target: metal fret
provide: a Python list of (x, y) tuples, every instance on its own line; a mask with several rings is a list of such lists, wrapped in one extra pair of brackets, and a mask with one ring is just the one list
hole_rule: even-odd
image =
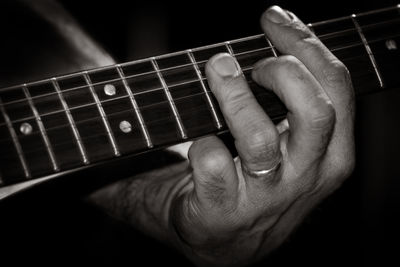
[(131, 89), (129, 85), (126, 80), (125, 76), (121, 68), (122, 67), (118, 64), (117, 63), (116, 68), (123, 83), (125, 89), (129, 96), (130, 100), (131, 103), (133, 107), (137, 118), (139, 123), (148, 148), (152, 148), (153, 144), (149, 134), (143, 118), (133, 94)]
[(371, 49), (363, 33), (361, 28), (356, 19), (356, 15), (354, 14), (350, 16), (362, 41), (369, 57), (376, 74), (381, 88), (384, 88), (384, 85), (383, 80), (376, 61)]
[(212, 114), (215, 122), (218, 129), (220, 129), (223, 127), (221, 122), (218, 116), (212, 100), (210, 95), (209, 94), (205, 85), (203, 79), (201, 72), (195, 59), (191, 50), (190, 49), (186, 51), (192, 63), (200, 82), (202, 88), (204, 92), (207, 99), (207, 101), (211, 109)]
[(96, 103), (97, 108), (101, 116), (103, 122), (106, 129), (107, 134), (115, 156), (120, 156), (120, 153), (117, 145), (112, 131), (105, 113), (101, 103), (97, 94), (93, 87), (92, 83), (87, 71), (83, 71), (83, 76)]
[(313, 24), (312, 23), (308, 23), (307, 26), (311, 32), (313, 32), (315, 35), (315, 32), (313, 28)]
[(279, 57), (278, 56), (277, 52), (275, 48), (267, 37), (265, 37), (267, 42), (268, 42), (269, 45), (272, 50), (273, 53), (275, 57)]
[(89, 160), (87, 156), (86, 150), (81, 139), (80, 135), (67, 103), (64, 98), (61, 91), (56, 78), (52, 78), (51, 80), (54, 87), (57, 93), (67, 117), (68, 120), (71, 127), (81, 155), (83, 163), (86, 164), (90, 164)]
[(22, 89), (25, 95), (33, 113), (35, 117), (35, 119), (38, 125), (41, 135), (46, 147), (46, 149), (49, 155), (52, 166), (54, 171), (58, 171), (60, 170), (52, 147), (46, 131), (38, 111), (37, 111), (36, 107), (35, 107), (28, 89), (25, 83), (22, 87)]
[(227, 48), (228, 52), (233, 56), (234, 56), (234, 52), (229, 41), (228, 41), (224, 43), (226, 48)]
[(163, 87), (165, 93), (172, 111), (177, 123), (181, 137), (182, 139), (186, 139), (187, 135), (180, 116), (176, 107), (174, 103), (173, 99), (166, 83), (161, 73), (157, 63), (154, 57), (152, 59), (151, 57), (151, 62)]
[(24, 172), (26, 178), (31, 178), (31, 174), (28, 166), (21, 146), (16, 133), (13, 127), (9, 117), (7, 113), (6, 112), (1, 99), (0, 100), (0, 110), (2, 114), (13, 141), (13, 143), (15, 147)]

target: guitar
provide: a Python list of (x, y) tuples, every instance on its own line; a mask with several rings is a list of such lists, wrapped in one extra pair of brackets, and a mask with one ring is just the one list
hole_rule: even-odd
[[(273, 93), (257, 86), (250, 77), (253, 64), (262, 58), (280, 56), (278, 52), (263, 34), (164, 55), (50, 78), (0, 89), (0, 199), (4, 198), (39, 183), (57, 178), (90, 173), (94, 169), (115, 169), (132, 158), (145, 153), (210, 134), (219, 134), (229, 131), (205, 79), (204, 67), (208, 59), (216, 53), (225, 52), (235, 56), (257, 99), (268, 115), (276, 122), (286, 117), (286, 108)], [(400, 54), (398, 48), (400, 44), (400, 5), (387, 8), (307, 25), (322, 41), (350, 70), (356, 94), (361, 95), (397, 87), (400, 83)]]

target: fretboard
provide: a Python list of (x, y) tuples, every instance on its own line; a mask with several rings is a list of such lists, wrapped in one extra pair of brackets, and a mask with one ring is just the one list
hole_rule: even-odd
[[(1, 89), (0, 96), (0, 186), (59, 173), (95, 163), (104, 162), (117, 157), (141, 153), (203, 136), (228, 130), (205, 77), (204, 67), (210, 57), (221, 52), (229, 53), (237, 59), (259, 103), (275, 122), (286, 117), (286, 109), (276, 96), (268, 90), (258, 87), (250, 78), (253, 64), (262, 58), (279, 56), (280, 52), (274, 48), (264, 34), (254, 36), (156, 57), (84, 71)], [(400, 54), (398, 48), (400, 44), (400, 6), (307, 25), (322, 41), (350, 70), (356, 94), (359, 95), (394, 87), (400, 84)]]

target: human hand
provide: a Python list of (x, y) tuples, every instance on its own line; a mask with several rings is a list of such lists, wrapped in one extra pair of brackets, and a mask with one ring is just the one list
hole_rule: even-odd
[(257, 102), (234, 58), (227, 54), (216, 55), (207, 63), (206, 72), (210, 87), (217, 99), (228, 126), (235, 139), (235, 143), (239, 156), (234, 160), (225, 146), (215, 135), (195, 141), (188, 152), (193, 171), (191, 175), (192, 182), (172, 201), (168, 219), (174, 238), (186, 255), (199, 265), (243, 265), (258, 260), (280, 245), (311, 209), (339, 186), (350, 174), (354, 166), (354, 140), (353, 136), (354, 98), (350, 77), (346, 68), (296, 16), (275, 6), (265, 12), (261, 20), (262, 27), (271, 41), (285, 56), (265, 59), (255, 65), (252, 76), (258, 84), (275, 92), (288, 109), (287, 120), (276, 127)]

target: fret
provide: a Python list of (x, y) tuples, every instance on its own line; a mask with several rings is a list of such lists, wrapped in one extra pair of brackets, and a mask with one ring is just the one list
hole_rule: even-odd
[(375, 58), (367, 41), (363, 33), (361, 28), (356, 19), (356, 15), (354, 13), (351, 17), (352, 20), (358, 32), (366, 50), (370, 59), (379, 81), (380, 87), (382, 88), (384, 87), (383, 80), (377, 65)]
[(31, 96), (26, 85), (23, 85), (22, 89), (34, 114), (36, 121), (36, 122), (39, 127), (40, 133), (42, 137), (47, 151), (54, 171), (59, 171), (60, 169), (57, 162), (55, 155), (47, 134), (40, 116), (36, 108), (33, 103)]
[(13, 127), (9, 117), (5, 110), (3, 106), (2, 100), (0, 98), (0, 110), (1, 112), (9, 132), (11, 136), (20, 161), (22, 167), (26, 178), (31, 178), (31, 173), (29, 167), (28, 167), (26, 159), (16, 133)]
[(151, 62), (155, 71), (156, 71), (163, 88), (171, 109), (173, 113), (182, 139), (186, 139), (187, 135), (181, 119), (177, 109), (172, 98), (171, 94), (163, 77), (161, 73), (155, 58), (151, 58)]
[(27, 119), (34, 118), (34, 115), (31, 109), (27, 100), (22, 100), (24, 101), (20, 101), (11, 103), (7, 103), (3, 104), (6, 109), (11, 122), (22, 122)]
[(171, 55), (158, 56), (157, 59), (157, 64), (161, 71), (163, 71), (171, 69), (178, 69), (184, 67), (189, 67), (193, 64), (188, 56), (186, 51), (183, 51), (179, 53), (175, 53)]
[(39, 83), (30, 86), (24, 85), (28, 90), (29, 95), (31, 96), (30, 100), (31, 100), (33, 105), (38, 113), (41, 117), (57, 112), (64, 112), (62, 104), (54, 87), (51, 82), (47, 81), (48, 82)]
[[(162, 77), (165, 82), (167, 87), (170, 91), (174, 90), (174, 87), (182, 84), (193, 83), (198, 81), (199, 79), (193, 64), (191, 63), (189, 58), (188, 55), (185, 55), (190, 63), (191, 64), (187, 64), (180, 66), (172, 68), (162, 69), (160, 67), (160, 73)], [(159, 88), (155, 88), (158, 89), (163, 90), (163, 87), (161, 82)], [(157, 74), (153, 76), (158, 80), (158, 76)], [(175, 57), (171, 57), (170, 59), (171, 61), (175, 59)]]
[(271, 49), (273, 53), (274, 57), (278, 57), (278, 53), (277, 51), (271, 42), (267, 37), (265, 37), (267, 41), (269, 46)]
[[(123, 155), (134, 152), (138, 152), (147, 150), (149, 148), (144, 137), (142, 133), (140, 122), (139, 122), (132, 106), (132, 104), (129, 98), (123, 98), (113, 101), (103, 102), (103, 108), (106, 115), (110, 124), (110, 127), (114, 134), (115, 139), (119, 147), (119, 152)], [(124, 125), (130, 124), (130, 131), (126, 131), (124, 126)], [(146, 124), (149, 125), (149, 124), (146, 120)], [(153, 138), (152, 143), (153, 145)]]
[[(26, 85), (27, 90), (31, 97), (32, 103), (41, 119), (41, 123), (46, 132), (49, 142), (52, 146), (52, 150), (57, 160), (57, 164), (60, 170), (65, 170), (74, 167), (81, 166), (82, 162), (79, 157), (80, 153), (79, 148), (75, 140), (74, 134), (58, 94), (51, 80), (46, 80), (44, 81)], [(77, 99), (78, 103), (82, 103), (78, 93), (78, 92), (83, 90), (74, 89), (77, 85), (73, 83), (69, 86), (68, 84), (70, 79), (60, 78), (57, 81), (62, 92), (67, 93), (64, 87), (74, 87), (72, 99)], [(71, 98), (70, 95), (63, 95), (71, 111), (71, 106), (77, 106), (73, 100), (70, 106), (68, 102)]]
[(145, 124), (144, 120), (140, 111), (137, 103), (130, 87), (127, 81), (126, 80), (124, 73), (120, 65), (116, 65), (116, 68), (119, 74), (119, 75), (123, 82), (125, 89), (129, 96), (131, 104), (133, 106), (136, 117), (139, 122), (141, 130), (146, 142), (148, 148), (152, 148), (153, 147), (153, 143), (151, 139), (146, 125)]
[[(374, 25), (379, 24), (381, 25), (390, 22), (394, 23), (398, 25), (399, 21), (400, 9), (400, 5), (399, 5), (391, 7), (382, 9), (371, 12), (367, 12), (359, 14), (357, 14), (357, 19), (358, 23), (362, 26), (369, 25)], [(391, 28), (379, 28), (382, 30), (388, 30)]]
[(129, 98), (128, 92), (126, 90), (123, 82), (117, 70), (114, 66), (109, 67), (98, 71), (94, 71), (88, 72), (89, 77), (93, 88), (100, 102), (105, 102), (115, 100), (122, 98)]
[(25, 172), (21, 163), (20, 157), (16, 148), (15, 144), (8, 127), (4, 122), (4, 117), (0, 114), (0, 162), (1, 162), (0, 166), (0, 170), (2, 177), (3, 183), (6, 185), (10, 183), (10, 182), (23, 181), (27, 178)]
[(0, 91), (3, 105), (6, 104), (10, 104), (21, 101), (26, 100), (25, 95), (21, 89), (20, 91), (20, 86), (16, 86), (12, 88), (6, 88)]
[(237, 41), (233, 41), (229, 43), (229, 45), (231, 52), (235, 57), (241, 67), (243, 72), (246, 73), (246, 72), (251, 73), (252, 68), (255, 63), (265, 58), (270, 57), (274, 57), (277, 55), (277, 51), (275, 51), (267, 40), (265, 35), (259, 35), (252, 38), (248, 38)]
[[(23, 152), (24, 158), (29, 170), (31, 178), (47, 173), (51, 173), (55, 171), (49, 152), (49, 148), (46, 146), (46, 142), (40, 130), (39, 124), (30, 105), (29, 101), (32, 100), (27, 98), (24, 92), (24, 85), (13, 88), (13, 89), (2, 91), (1, 96), (10, 101), (6, 103), (3, 102), (3, 108), (9, 118), (10, 126), (12, 127), (20, 147)], [(3, 172), (7, 173), (7, 180), (17, 180), (26, 175), (25, 174), (17, 176), (17, 172), (8, 170), (3, 170)], [(12, 153), (6, 140), (1, 141), (1, 150), (5, 151), (5, 153)], [(10, 132), (10, 140), (15, 140)], [(3, 131), (3, 136), (7, 137)]]
[[(218, 129), (213, 112), (207, 98), (213, 102), (212, 94), (204, 81), (205, 79), (202, 75), (200, 80), (196, 69), (197, 65), (193, 64), (187, 51), (184, 53), (175, 54), (165, 56), (157, 57), (157, 63), (161, 74), (169, 90), (174, 103), (180, 115), (181, 120), (188, 138), (193, 138), (203, 134), (208, 134)], [(148, 94), (142, 94), (141, 102), (150, 105), (160, 105), (170, 104), (163, 90), (157, 90), (152, 93), (154, 100), (152, 96)], [(223, 117), (215, 105), (212, 105), (222, 127), (224, 122), (218, 118)], [(175, 118), (172, 113), (173, 130), (177, 132), (176, 127)], [(165, 121), (169, 120), (169, 116), (165, 116)], [(155, 79), (159, 80), (156, 74)], [(181, 136), (176, 136), (180, 140)], [(162, 88), (161, 82), (160, 87)]]
[(374, 91), (380, 86), (379, 81), (377, 78), (375, 70), (358, 32), (351, 18), (349, 17), (345, 17), (343, 18), (337, 19), (333, 22), (329, 22), (313, 24), (314, 32), (332, 53), (347, 66), (351, 74), (353, 84), (355, 89), (361, 92), (366, 93)]
[[(207, 61), (213, 56), (219, 53), (230, 53), (225, 43), (221, 43), (223, 44), (219, 44), (207, 46), (199, 48), (192, 49), (192, 52), (195, 59), (199, 66), (200, 65), (205, 65), (206, 60)], [(202, 70), (203, 76), (204, 76), (204, 74)]]
[(400, 83), (400, 76), (398, 72), (400, 68), (400, 52), (398, 48), (400, 43), (400, 11), (399, 7), (394, 7), (396, 8), (386, 9), (378, 12), (363, 14), (357, 16), (357, 21), (360, 26), (372, 52), (379, 68), (386, 87), (391, 88), (398, 86)]
[(82, 161), (80, 155), (79, 148), (75, 140), (72, 128), (70, 126), (67, 116), (65, 112), (58, 112), (60, 113), (55, 113), (44, 116), (41, 116), (41, 119), (51, 144), (59, 166), (60, 170), (66, 170), (75, 167), (82, 166)]
[(56, 78), (52, 78), (52, 83), (57, 93), (62, 105), (67, 117), (70, 126), (73, 132), (74, 137), (79, 149), (83, 163), (87, 165), (88, 164), (90, 163), (86, 153), (86, 150), (84, 146), (77, 128), (73, 117), (67, 103), (64, 98)]
[[(251, 89), (259, 103), (272, 119), (277, 122), (285, 117), (287, 110), (277, 96), (256, 84), (251, 78), (252, 65), (265, 57), (276, 57), (280, 55), (265, 34), (261, 34), (235, 40), (127, 63), (110, 66), (12, 87), (0, 89), (0, 151), (0, 184), (11, 184), (23, 179), (43, 176), (58, 170), (66, 170), (113, 157), (146, 151), (150, 148), (174, 144), (187, 138), (194, 138), (224, 130), (226, 126), (216, 101), (207, 84), (205, 72), (206, 62), (217, 53), (228, 53), (236, 58)], [(398, 48), (400, 44), (400, 6), (306, 25), (347, 67), (352, 75), (353, 83), (357, 93), (375, 92), (377, 86), (389, 88), (400, 84), (400, 54)]]
[[(177, 128), (175, 117), (170, 107), (169, 102), (156, 72), (150, 60), (144, 61), (140, 61), (129, 64), (125, 64), (121, 67), (126, 78), (126, 81), (134, 97), (141, 115), (148, 131), (153, 145), (156, 146), (163, 145), (181, 140), (181, 136)], [(163, 59), (160, 64), (170, 64), (169, 60)], [(176, 77), (175, 70), (171, 70), (172, 76)], [(129, 134), (134, 134), (138, 131), (133, 131)], [(172, 78), (173, 82), (176, 79)]]
[(187, 50), (187, 55), (189, 56), (191, 63), (192, 63), (195, 70), (198, 78), (207, 100), (207, 102), (211, 110), (212, 115), (218, 129), (221, 129), (223, 126), (218, 116), (211, 97), (204, 83), (203, 78), (201, 72), (193, 55), (191, 50)]
[(278, 56), (278, 51), (275, 50), (264, 34), (246, 38), (230, 42), (230, 47), (232, 52), (235, 56), (242, 69), (244, 75), (249, 85), (249, 86), (259, 103), (270, 116), (275, 117), (282, 118), (287, 112), (285, 107), (279, 99), (271, 92), (267, 91), (252, 80), (251, 75), (253, 65), (260, 60), (265, 58)]
[(231, 46), (231, 45), (230, 41), (227, 41), (223, 44), (225, 44), (226, 48), (230, 55), (231, 54), (233, 57), (235, 55)]
[(315, 32), (313, 28), (313, 24), (312, 23), (308, 23), (307, 26), (312, 33), (316, 33)]
[(229, 47), (230, 51), (235, 55), (237, 55), (247, 53), (254, 51), (264, 50), (268, 51), (271, 47), (265, 34), (261, 34), (263, 35), (257, 35), (250, 38), (245, 38), (238, 40), (227, 42), (226, 42)]
[(98, 96), (92, 85), (90, 78), (87, 72), (83, 72), (83, 75), (89, 87), (91, 93), (96, 103), (96, 105), (100, 114), (105, 127), (115, 156), (120, 156), (120, 153), (117, 145), (112, 131), (110, 127), (109, 123), (102, 106)]
[[(77, 73), (67, 77), (58, 79), (57, 82), (67, 105), (68, 106), (86, 153), (87, 157), (90, 162), (95, 162), (115, 156), (106, 127), (104, 125), (103, 118), (100, 112), (86, 80), (82, 73)], [(72, 131), (72, 140), (74, 141), (74, 136)], [(69, 124), (67, 117), (67, 124)]]
[(321, 40), (330, 50), (339, 50), (345, 47), (363, 46), (363, 44), (359, 34), (350, 16), (346, 18), (343, 18), (333, 23), (328, 23), (318, 24), (314, 26), (314, 32)]

